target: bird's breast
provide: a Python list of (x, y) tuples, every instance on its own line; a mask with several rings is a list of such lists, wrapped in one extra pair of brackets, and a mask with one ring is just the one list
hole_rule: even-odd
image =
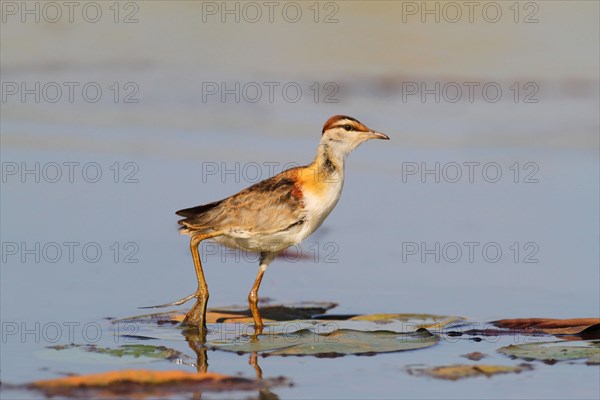
[(343, 173), (336, 173), (327, 175), (317, 174), (312, 174), (306, 171), (300, 179), (300, 186), (302, 193), (302, 199), (304, 207), (305, 217), (305, 225), (302, 231), (302, 239), (314, 232), (331, 212), (339, 200), (343, 186)]

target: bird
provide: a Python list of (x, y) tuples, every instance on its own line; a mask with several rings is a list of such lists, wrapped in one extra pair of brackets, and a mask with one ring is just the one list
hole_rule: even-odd
[(316, 156), (312, 162), (305, 166), (291, 168), (246, 188), (236, 194), (221, 200), (177, 211), (176, 215), (184, 217), (178, 221), (180, 233), (190, 237), (190, 249), (195, 268), (198, 285), (196, 292), (178, 301), (153, 307), (162, 307), (180, 305), (196, 297), (196, 304), (185, 316), (183, 323), (206, 329), (206, 308), (209, 294), (198, 249), (201, 242), (208, 239), (227, 247), (260, 253), (258, 273), (248, 296), (249, 307), (252, 314), (255, 330), (261, 332), (264, 326), (258, 307), (258, 292), (265, 271), (278, 254), (288, 247), (298, 244), (318, 229), (337, 204), (344, 184), (344, 170), (346, 157), (363, 142), (373, 139), (390, 140), (387, 135), (373, 130), (352, 117), (345, 115), (334, 115), (327, 120), (323, 126)]

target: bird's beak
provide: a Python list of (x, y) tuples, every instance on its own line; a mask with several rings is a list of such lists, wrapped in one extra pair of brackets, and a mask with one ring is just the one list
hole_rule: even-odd
[(390, 140), (390, 138), (385, 134), (379, 132), (371, 131), (367, 133), (368, 137), (368, 139), (377, 139)]

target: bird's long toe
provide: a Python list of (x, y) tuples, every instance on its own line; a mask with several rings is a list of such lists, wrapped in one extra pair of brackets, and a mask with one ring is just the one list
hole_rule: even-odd
[(138, 307), (141, 309), (160, 308), (164, 308), (174, 306), (178, 306), (183, 304), (187, 302), (195, 297), (198, 298), (202, 297), (202, 292), (198, 291), (195, 292), (181, 299), (168, 303), (157, 305), (152, 306), (148, 306)]

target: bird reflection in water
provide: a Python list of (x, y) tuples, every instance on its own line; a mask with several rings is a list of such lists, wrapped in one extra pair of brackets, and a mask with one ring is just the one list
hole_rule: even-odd
[[(208, 361), (208, 349), (206, 345), (208, 329), (192, 325), (184, 326), (182, 333), (191, 350), (196, 354), (196, 359), (195, 366), (198, 373), (207, 373), (209, 364)], [(263, 373), (258, 361), (259, 357), (257, 352), (249, 353), (248, 363), (253, 369), (257, 380), (263, 382)], [(271, 400), (279, 399), (279, 396), (271, 391), (269, 387), (266, 385), (258, 389), (258, 399)], [(255, 330), (251, 337), (251, 341), (258, 341), (263, 329)], [(202, 391), (194, 392), (193, 400), (202, 399)]]

